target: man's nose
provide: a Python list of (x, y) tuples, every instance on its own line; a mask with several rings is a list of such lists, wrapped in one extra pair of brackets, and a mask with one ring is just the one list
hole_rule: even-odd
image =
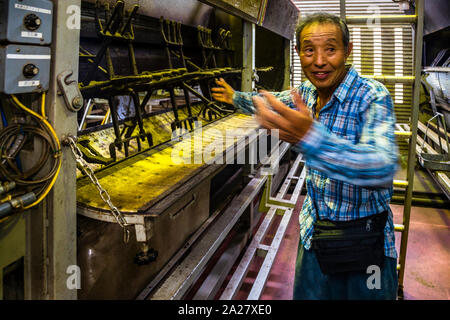
[(323, 67), (325, 66), (327, 62), (326, 63), (326, 58), (322, 52), (317, 52), (315, 55), (314, 63), (316, 67)]

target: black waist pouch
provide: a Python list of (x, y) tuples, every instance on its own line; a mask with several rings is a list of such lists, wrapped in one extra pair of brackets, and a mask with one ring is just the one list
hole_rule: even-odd
[(312, 247), (316, 254), (322, 273), (327, 274), (333, 274), (342, 272), (357, 271), (366, 271), (368, 266), (372, 265), (383, 266), (384, 258), (384, 229), (387, 218), (387, 211), (367, 217), (349, 221), (317, 220), (314, 225), (314, 234), (312, 238)]

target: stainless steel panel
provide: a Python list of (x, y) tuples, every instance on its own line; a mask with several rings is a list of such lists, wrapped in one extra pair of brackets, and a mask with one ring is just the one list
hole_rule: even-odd
[(257, 23), (260, 19), (263, 10), (266, 4), (266, 0), (199, 0), (208, 4), (221, 9), (231, 14), (242, 18), (253, 23)]
[[(134, 5), (139, 5), (138, 14), (158, 18), (162, 16), (167, 19), (181, 22), (184, 24), (196, 27), (199, 25), (207, 26), (213, 11), (213, 8), (196, 0), (175, 0), (153, 1), (125, 0), (125, 9), (127, 10)], [(116, 2), (116, 0), (102, 0), (101, 3), (109, 3), (112, 7)], [(97, 0), (84, 0), (83, 2), (95, 3)]]
[(299, 9), (290, 1), (268, 0), (267, 6), (262, 26), (267, 29), (290, 40), (293, 39), (299, 15)]
[(152, 236), (148, 242), (148, 247), (158, 251), (158, 255), (155, 261), (145, 265), (137, 265), (134, 261), (135, 256), (141, 249), (140, 244), (136, 241), (134, 231), (128, 244), (124, 244), (122, 230), (118, 224), (99, 221), (78, 215), (78, 264), (81, 269), (81, 289), (78, 294), (80, 299), (134, 299), (157, 274), (174, 254), (181, 248), (192, 233), (196, 231), (209, 216), (209, 200), (210, 180), (207, 179), (182, 197), (157, 218), (146, 217), (146, 224), (152, 224)]

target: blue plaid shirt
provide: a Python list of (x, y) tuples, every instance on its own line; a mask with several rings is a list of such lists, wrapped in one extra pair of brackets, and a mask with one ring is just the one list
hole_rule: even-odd
[[(335, 221), (346, 221), (369, 216), (388, 210), (388, 218), (385, 228), (385, 256), (397, 258), (395, 243), (393, 219), (389, 204), (393, 192), (392, 181), (398, 166), (398, 152), (394, 134), (395, 126), (395, 117), (392, 99), (386, 88), (377, 81), (360, 77), (354, 68), (350, 67), (345, 77), (328, 102), (320, 111), (309, 131), (294, 147), (306, 157), (306, 184), (307, 192), (299, 218), (302, 245), (309, 251), (311, 245), (311, 240), (317, 215), (322, 219), (329, 219)], [(297, 88), (311, 113), (315, 114), (317, 91), (310, 81), (305, 81)], [(247, 114), (255, 111), (251, 98), (258, 93), (246, 93), (236, 91), (233, 100), (235, 105)], [(289, 107), (294, 108), (290, 91), (272, 93)]]

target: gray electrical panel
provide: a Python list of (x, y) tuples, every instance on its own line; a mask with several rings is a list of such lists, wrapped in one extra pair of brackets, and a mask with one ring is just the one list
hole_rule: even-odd
[(30, 44), (49, 45), (52, 40), (52, 25), (53, 3), (48, 0), (0, 0), (0, 41), (6, 42)]
[(39, 92), (47, 90), (49, 86), (51, 52), (50, 47), (32, 46), (12, 44), (0, 47), (0, 92), (8, 94), (13, 94), (33, 92)]

